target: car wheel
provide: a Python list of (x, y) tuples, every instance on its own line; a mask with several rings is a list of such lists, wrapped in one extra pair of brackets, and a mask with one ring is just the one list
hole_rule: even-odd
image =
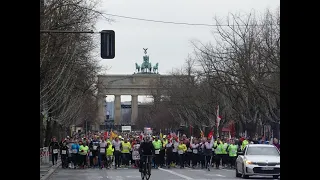
[(237, 165), (235, 166), (236, 176), (237, 177), (241, 177), (241, 173), (238, 172)]
[(279, 179), (279, 176), (278, 175), (274, 175), (273, 178), (274, 179)]
[(245, 170), (243, 165), (242, 168), (242, 178), (247, 179), (250, 177), (247, 175), (245, 175)]

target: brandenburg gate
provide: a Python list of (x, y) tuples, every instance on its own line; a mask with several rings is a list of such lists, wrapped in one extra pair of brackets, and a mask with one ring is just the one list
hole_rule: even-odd
[(106, 118), (105, 99), (106, 95), (115, 95), (114, 106), (114, 125), (120, 125), (121, 113), (121, 95), (131, 95), (131, 108), (132, 112), (131, 117), (131, 125), (134, 125), (138, 117), (138, 95), (153, 95), (160, 96), (159, 92), (164, 93), (164, 91), (159, 90), (159, 86), (156, 85), (159, 83), (173, 83), (177, 80), (187, 76), (165, 75), (160, 75), (158, 72), (158, 62), (153, 68), (150, 61), (149, 63), (149, 57), (147, 54), (147, 49), (144, 50), (143, 62), (140, 67), (137, 63), (135, 63), (136, 69), (135, 73), (130, 75), (98, 75), (98, 112), (97, 117), (100, 125), (104, 125)]

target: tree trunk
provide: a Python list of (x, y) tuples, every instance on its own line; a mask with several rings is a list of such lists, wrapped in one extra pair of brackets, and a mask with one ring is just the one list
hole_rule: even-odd
[(60, 142), (60, 138), (59, 135), (57, 131), (57, 122), (55, 121), (53, 121), (52, 126), (52, 136), (55, 136), (58, 142), (59, 140)]
[(280, 138), (280, 124), (278, 123), (271, 123), (271, 128), (273, 132), (273, 138), (281, 139)]
[(45, 133), (45, 142), (44, 146), (47, 147), (51, 141), (52, 135), (51, 121), (49, 121), (49, 117), (48, 116), (47, 121), (46, 125), (47, 125)]
[(249, 136), (250, 138), (254, 138), (256, 133), (256, 123), (250, 122), (252, 123), (248, 123), (246, 124), (247, 136)]
[(44, 144), (44, 128), (43, 121), (44, 115), (43, 117), (42, 113), (40, 113), (40, 148), (42, 148)]

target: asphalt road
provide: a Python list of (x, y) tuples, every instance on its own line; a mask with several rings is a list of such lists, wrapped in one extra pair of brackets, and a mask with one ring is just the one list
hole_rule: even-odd
[[(65, 169), (59, 168), (50, 178), (50, 180), (140, 180), (141, 176), (138, 169), (107, 169), (109, 170), (103, 169), (104, 170), (96, 169)], [(182, 169), (176, 168), (166, 169), (161, 168), (157, 169), (152, 169), (151, 176), (150, 180), (238, 180), (242, 178), (235, 178), (235, 171), (230, 169), (211, 169), (211, 171), (204, 170), (200, 169), (192, 169), (188, 168)], [(272, 177), (252, 177), (249, 179), (272, 179)]]

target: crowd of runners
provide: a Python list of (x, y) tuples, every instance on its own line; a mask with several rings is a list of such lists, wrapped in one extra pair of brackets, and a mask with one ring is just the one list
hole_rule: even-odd
[[(155, 169), (159, 167), (166, 168), (178, 167), (182, 168), (186, 167), (206, 169), (210, 170), (210, 167), (221, 168), (234, 168), (235, 161), (238, 153), (249, 143), (270, 144), (274, 144), (280, 151), (280, 144), (276, 138), (271, 138), (269, 142), (263, 138), (254, 139), (243, 137), (234, 138), (218, 137), (188, 137), (185, 135), (176, 135), (174, 132), (166, 135), (150, 136), (154, 150), (154, 157), (152, 160), (152, 165)], [(60, 156), (62, 163), (62, 168), (80, 169), (87, 168), (116, 168), (127, 168), (129, 167), (138, 168), (140, 161), (139, 147), (141, 142), (145, 141), (145, 134), (120, 134), (112, 133), (91, 133), (85, 136), (78, 136), (70, 137), (68, 136), (60, 141), (53, 137), (48, 149), (52, 155), (52, 162), (54, 166)]]

